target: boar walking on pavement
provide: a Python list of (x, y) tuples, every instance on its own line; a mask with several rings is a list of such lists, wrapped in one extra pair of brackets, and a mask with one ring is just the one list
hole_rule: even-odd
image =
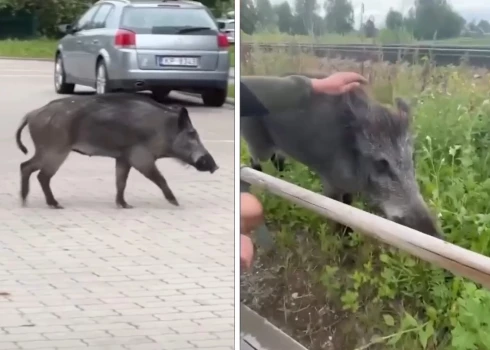
[(194, 128), (186, 108), (178, 106), (164, 106), (141, 94), (121, 93), (103, 95), (73, 96), (55, 100), (25, 115), (16, 133), (16, 143), (23, 153), (27, 155), (27, 150), (21, 140), (21, 132), (27, 125), (35, 147), (34, 156), (21, 164), (21, 198), (24, 205), (29, 192), (29, 179), (33, 172), (40, 171), (37, 176), (48, 206), (58, 209), (62, 208), (51, 191), (50, 182), (71, 151), (90, 156), (110, 157), (115, 159), (116, 175), (116, 205), (122, 208), (131, 208), (125, 200), (124, 193), (130, 169), (134, 168), (159, 187), (167, 200), (172, 204), (178, 206), (178, 201), (169, 187), (166, 180), (155, 165), (156, 160), (162, 158), (173, 158), (181, 162), (192, 166), (199, 171), (213, 173), (219, 168), (213, 158), (201, 142), (198, 132)]
[[(401, 99), (396, 99), (396, 108), (392, 110), (374, 101), (360, 88), (346, 94), (338, 96), (323, 95), (316, 94), (299, 109), (279, 114), (271, 114), (261, 118), (241, 118), (241, 132), (248, 145), (251, 155), (252, 166), (257, 167), (260, 161), (273, 160), (283, 162), (283, 154), (295, 159), (317, 173), (322, 181), (324, 195), (348, 204), (352, 203), (354, 195), (359, 194), (375, 209), (379, 210), (388, 219), (430, 235), (440, 237), (440, 229), (422, 197), (415, 177), (412, 134), (410, 128), (412, 118), (410, 106)], [(320, 76), (307, 75), (312, 79)]]

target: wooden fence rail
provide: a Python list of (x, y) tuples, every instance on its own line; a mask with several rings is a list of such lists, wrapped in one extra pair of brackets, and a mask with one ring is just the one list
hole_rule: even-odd
[(300, 206), (311, 210), (322, 216), (350, 227), (358, 231), (411, 254), (424, 260), (446, 269), (457, 275), (465, 277), (483, 285), (490, 290), (490, 258), (436, 238), (364, 211), (345, 204), (266, 174), (247, 167), (242, 167), (240, 176), (242, 181), (266, 190)]

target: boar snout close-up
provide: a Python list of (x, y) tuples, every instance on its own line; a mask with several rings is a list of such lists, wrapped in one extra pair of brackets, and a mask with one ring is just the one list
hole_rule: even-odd
[(218, 165), (215, 162), (214, 158), (208, 153), (206, 153), (206, 154), (198, 158), (194, 165), (197, 170), (203, 172), (210, 172), (211, 174), (215, 172), (215, 171), (219, 169)]
[(432, 214), (420, 195), (418, 195), (414, 202), (410, 204), (406, 203), (397, 208), (392, 207), (387, 210), (383, 210), (386, 217), (390, 220), (402, 225), (434, 237), (442, 239), (443, 237), (442, 233), (433, 214)]

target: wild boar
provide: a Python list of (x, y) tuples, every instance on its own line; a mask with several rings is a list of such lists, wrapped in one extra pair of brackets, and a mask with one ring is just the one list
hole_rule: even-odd
[(316, 94), (299, 109), (277, 114), (272, 114), (259, 118), (241, 118), (241, 133), (250, 148), (252, 167), (260, 170), (260, 161), (271, 160), (284, 163), (283, 153), (305, 165), (318, 174), (322, 181), (324, 195), (348, 204), (352, 203), (353, 195), (360, 194), (374, 208), (379, 210), (389, 219), (427, 234), (440, 237), (440, 230), (422, 197), (415, 176), (413, 157), (413, 142), (410, 127), (412, 118), (410, 106), (403, 99), (396, 99), (396, 108), (393, 110), (378, 103), (369, 97), (364, 89), (359, 88), (349, 93), (339, 96)]
[(199, 171), (213, 173), (219, 168), (213, 158), (201, 142), (199, 135), (192, 123), (186, 108), (178, 106), (165, 106), (142, 94), (121, 93), (99, 95), (73, 96), (55, 100), (25, 115), (16, 133), (16, 142), (22, 152), (27, 155), (27, 150), (21, 140), (21, 132), (27, 125), (35, 147), (34, 156), (21, 164), (21, 198), (24, 205), (29, 192), (29, 180), (32, 173), (39, 170), (38, 179), (49, 207), (58, 209), (63, 208), (54, 197), (49, 182), (72, 151), (89, 156), (109, 157), (116, 159), (116, 205), (122, 208), (131, 208), (125, 200), (124, 193), (130, 169), (134, 168), (158, 186), (167, 200), (174, 205), (179, 205), (166, 180), (156, 167), (155, 160), (162, 158), (173, 158), (181, 162), (192, 166)]

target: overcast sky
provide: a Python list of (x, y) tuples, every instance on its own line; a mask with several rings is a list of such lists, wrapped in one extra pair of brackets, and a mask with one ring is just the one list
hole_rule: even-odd
[[(413, 0), (351, 0), (354, 6), (354, 11), (356, 26), (358, 28), (361, 9), (361, 4), (364, 3), (365, 9), (364, 18), (367, 19), (371, 14), (374, 18), (377, 25), (384, 24), (384, 20), (387, 13), (391, 7), (396, 10), (406, 13), (413, 4)], [(490, 1), (486, 0), (449, 0), (455, 10), (459, 12), (466, 20), (470, 21), (474, 19), (478, 20), (483, 19), (490, 21)], [(283, 0), (271, 0), (272, 4), (278, 4), (283, 2)], [(289, 0), (290, 4), (294, 6), (294, 0)], [(323, 0), (317, 0), (317, 3), (323, 3)]]

